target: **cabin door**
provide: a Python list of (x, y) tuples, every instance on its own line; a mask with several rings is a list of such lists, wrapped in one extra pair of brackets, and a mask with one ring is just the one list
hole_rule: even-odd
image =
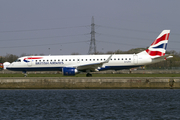
[(134, 64), (138, 64), (138, 55), (134, 54), (133, 57)]
[(32, 57), (30, 57), (26, 60), (30, 62), (27, 62), (28, 67), (29, 66), (32, 66)]

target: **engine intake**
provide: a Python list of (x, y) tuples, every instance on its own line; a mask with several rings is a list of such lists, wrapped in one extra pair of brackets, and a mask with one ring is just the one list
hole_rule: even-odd
[(75, 72), (76, 74), (78, 72), (76, 68), (64, 67), (66, 68), (62, 68), (62, 74), (66, 76), (75, 76)]

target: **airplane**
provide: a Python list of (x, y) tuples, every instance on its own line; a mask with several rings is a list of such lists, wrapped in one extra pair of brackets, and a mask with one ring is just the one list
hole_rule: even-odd
[(8, 70), (17, 71), (21, 71), (25, 74), (25, 78), (27, 76), (26, 73), (28, 71), (61, 71), (63, 75), (74, 75), (81, 72), (87, 72), (86, 77), (90, 77), (92, 76), (91, 72), (101, 71), (106, 70), (117, 70), (128, 69), (146, 65), (159, 62), (174, 57), (170, 55), (165, 55), (166, 50), (170, 32), (170, 30), (163, 30), (155, 40), (149, 47), (148, 49), (141, 52), (137, 54), (120, 54), (100, 55), (63, 55), (35, 56), (27, 56), (18, 58), (15, 62), (11, 63), (7, 68)]

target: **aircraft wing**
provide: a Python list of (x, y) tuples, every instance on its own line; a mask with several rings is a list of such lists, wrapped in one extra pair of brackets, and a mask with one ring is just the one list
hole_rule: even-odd
[(98, 70), (98, 67), (102, 67), (104, 65), (102, 64), (108, 63), (112, 56), (111, 54), (106, 61), (97, 63), (89, 64), (79, 65), (81, 66), (76, 66), (77, 70), (87, 70), (96, 71), (97, 68)]

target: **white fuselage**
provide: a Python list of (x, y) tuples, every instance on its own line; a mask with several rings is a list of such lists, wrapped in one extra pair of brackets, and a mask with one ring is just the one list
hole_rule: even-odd
[[(65, 55), (63, 56), (28, 56), (19, 58), (19, 59), (11, 64), (8, 68), (9, 70), (26, 71), (48, 71), (52, 70), (56, 71), (57, 70), (62, 71), (62, 68), (67, 67), (78, 68), (78, 66), (89, 65), (103, 62), (107, 60), (110, 55)], [(127, 69), (144, 65), (149, 64), (152, 62), (151, 58), (148, 56), (133, 54), (119, 54), (115, 55), (112, 55), (108, 63), (105, 63), (101, 66), (94, 70), (89, 68), (90, 71), (92, 71), (99, 70), (97, 71), (106, 70), (116, 70)], [(87, 69), (80, 69), (77, 71), (85, 71), (89, 69)]]

